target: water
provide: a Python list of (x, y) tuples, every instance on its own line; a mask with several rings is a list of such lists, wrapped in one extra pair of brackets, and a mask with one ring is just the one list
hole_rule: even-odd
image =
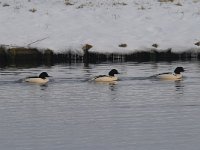
[[(133, 63), (97, 64), (86, 67), (82, 64), (74, 64), (70, 65), (66, 64), (57, 65), (49, 67), (42, 66), (35, 68), (17, 68), (13, 67), (3, 68), (0, 71), (0, 149), (7, 150), (134, 150), (198, 150), (200, 146), (200, 100), (199, 96), (200, 86), (200, 62), (190, 62), (186, 62), (156, 63), (151, 62), (145, 63)], [(150, 78), (153, 74), (174, 70), (175, 66), (183, 66), (187, 71), (183, 73), (184, 77), (183, 81), (161, 81)], [(95, 75), (102, 74), (107, 74), (111, 68), (117, 68), (121, 74), (117, 76), (121, 79), (115, 84), (100, 84), (87, 81)], [(52, 77), (50, 81), (46, 86), (25, 83), (21, 80), (27, 76), (40, 74), (39, 73), (46, 70)]]

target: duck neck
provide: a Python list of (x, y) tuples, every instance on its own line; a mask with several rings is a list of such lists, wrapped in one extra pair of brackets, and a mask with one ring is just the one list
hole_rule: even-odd
[(39, 78), (43, 79), (47, 79), (46, 78), (45, 76), (39, 76)]
[(180, 72), (174, 72), (175, 75), (180, 75)]

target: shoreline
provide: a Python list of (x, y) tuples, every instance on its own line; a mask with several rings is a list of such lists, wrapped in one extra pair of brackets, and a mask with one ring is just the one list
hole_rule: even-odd
[(148, 51), (146, 51), (140, 50), (128, 53), (107, 53), (95, 52), (88, 50), (92, 47), (89, 46), (87, 49), (87, 46), (82, 48), (83, 51), (79, 53), (69, 50), (65, 52), (61, 53), (54, 53), (53, 50), (47, 49), (28, 48), (22, 47), (17, 47), (7, 48), (3, 46), (0, 46), (0, 66), (6, 66), (10, 64), (37, 64), (52, 65), (58, 63), (66, 63), (81, 62), (85, 64), (94, 63), (99, 63), (108, 61), (111, 62), (124, 62), (133, 61), (137, 62), (160, 61), (171, 61), (200, 60), (200, 49), (191, 50), (180, 52), (174, 52), (170, 49), (165, 50), (161, 51), (153, 48)]

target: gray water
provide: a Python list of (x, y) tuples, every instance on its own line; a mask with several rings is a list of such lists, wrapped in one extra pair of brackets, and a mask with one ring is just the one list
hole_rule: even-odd
[[(3, 150), (134, 150), (199, 150), (200, 146), (200, 74), (200, 62), (186, 62), (173, 62), (169, 63), (165, 62), (159, 63), (150, 62), (144, 63), (109, 63), (90, 65), (86, 67), (82, 64), (62, 64), (49, 67), (43, 66), (35, 68), (19, 68), (13, 67), (1, 68), (0, 73), (0, 149)], [(157, 73), (172, 71), (178, 66), (183, 66), (187, 71), (183, 73), (184, 77), (182, 81), (161, 81), (150, 78), (149, 77)], [(100, 74), (107, 74), (111, 68), (118, 68), (120, 81), (114, 84), (104, 84), (89, 82), (88, 80), (94, 76)], [(44, 86), (26, 83), (22, 81), (26, 76), (37, 75), (44, 70), (52, 76), (49, 83)]]

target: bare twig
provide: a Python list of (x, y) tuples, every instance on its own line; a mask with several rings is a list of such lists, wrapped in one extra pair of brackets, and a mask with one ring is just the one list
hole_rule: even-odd
[(27, 43), (27, 47), (28, 47), (33, 44), (44, 40), (50, 37), (46, 37), (35, 41), (28, 44)]

